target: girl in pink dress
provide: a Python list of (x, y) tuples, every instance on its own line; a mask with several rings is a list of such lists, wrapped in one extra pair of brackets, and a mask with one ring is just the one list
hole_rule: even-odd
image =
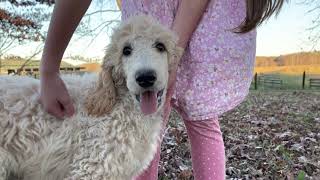
[[(247, 96), (252, 77), (255, 59), (256, 39), (256, 32), (255, 27), (260, 24), (274, 13), (281, 9), (284, 0), (200, 0), (122, 0), (122, 20), (137, 14), (148, 14), (160, 21), (163, 25), (171, 28), (176, 31), (180, 39), (180, 46), (186, 50), (178, 66), (170, 75), (168, 99), (173, 98), (167, 103), (163, 126), (166, 126), (171, 107), (175, 108), (181, 115), (186, 126), (191, 145), (191, 152), (194, 176), (198, 180), (221, 180), (225, 178), (225, 156), (224, 145), (218, 119), (219, 115), (237, 106)], [(60, 62), (65, 49), (76, 27), (90, 4), (92, 0), (83, 0), (75, 3), (71, 0), (56, 1), (56, 3), (49, 29), (41, 64), (41, 101), (45, 109), (53, 115), (59, 118), (72, 115), (75, 111), (67, 91), (58, 74)], [(160, 154), (158, 151), (148, 169), (136, 179), (143, 180), (157, 180)]]
[[(177, 70), (176, 87), (171, 102), (171, 106), (175, 108), (183, 118), (191, 144), (191, 152), (194, 175), (196, 179), (201, 180), (213, 179), (218, 180), (224, 179), (225, 173), (225, 153), (223, 140), (219, 125), (218, 116), (227, 111), (233, 108), (243, 101), (248, 93), (253, 73), (255, 59), (256, 41), (256, 30), (254, 29), (245, 33), (234, 33), (235, 29), (243, 22), (246, 17), (246, 0), (214, 0), (208, 2), (199, 23), (191, 36)], [(179, 7), (182, 2), (181, 0), (122, 0), (122, 19), (124, 20), (131, 16), (139, 14), (147, 14), (152, 16), (166, 26), (172, 27)], [(144, 180), (157, 179), (158, 173), (158, 164), (160, 157), (159, 150), (148, 170), (137, 179)], [(167, 125), (168, 115), (165, 115), (164, 126)]]

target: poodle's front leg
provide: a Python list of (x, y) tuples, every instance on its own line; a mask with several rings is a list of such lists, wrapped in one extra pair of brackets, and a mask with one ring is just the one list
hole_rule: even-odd
[(0, 147), (0, 180), (5, 180), (9, 179), (10, 176), (14, 176), (17, 172), (18, 167), (18, 163), (16, 162), (14, 158), (9, 152), (4, 149)]

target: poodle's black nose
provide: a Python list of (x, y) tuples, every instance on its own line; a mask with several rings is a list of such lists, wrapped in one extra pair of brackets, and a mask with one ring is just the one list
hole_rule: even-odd
[(136, 80), (136, 81), (139, 85), (140, 86), (144, 88), (147, 88), (153, 86), (155, 81), (156, 81), (156, 75), (155, 71), (151, 70), (141, 70), (143, 71), (138, 71), (135, 76)]

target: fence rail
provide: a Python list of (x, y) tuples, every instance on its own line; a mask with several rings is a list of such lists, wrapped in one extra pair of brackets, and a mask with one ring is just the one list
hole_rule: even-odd
[(261, 74), (259, 77), (259, 84), (261, 84), (265, 87), (280, 88), (282, 87), (283, 83), (283, 82), (280, 77), (281, 76), (274, 74), (276, 75), (270, 74)]
[(312, 88), (320, 88), (320, 79), (309, 79), (309, 84), (310, 82), (309, 87)]
[(300, 75), (289, 75), (278, 73), (270, 74), (266, 74), (262, 73), (260, 74), (256, 73), (253, 80), (251, 88), (256, 89), (254, 90), (261, 89), (284, 89), (282, 90), (289, 89), (309, 89), (320, 90), (320, 74), (306, 74), (306, 72), (302, 72), (304, 73), (299, 76)]

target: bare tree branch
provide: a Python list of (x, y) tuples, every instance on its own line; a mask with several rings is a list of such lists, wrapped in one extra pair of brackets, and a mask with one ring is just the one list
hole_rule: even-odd
[(21, 67), (17, 69), (16, 75), (21, 75), (21, 73), (23, 69), (26, 65), (28, 65), (29, 62), (36, 56), (42, 52), (44, 47), (43, 47), (42, 43), (41, 45), (39, 45), (31, 56), (27, 58), (25, 62), (20, 66)]
[[(21, 44), (22, 43), (28, 43), (34, 41), (39, 41), (43, 43), (47, 29), (43, 27), (48, 21), (51, 14), (50, 5), (54, 4), (56, 0), (0, 0), (0, 3), (9, 3), (9, 6), (0, 6), (0, 57), (10, 50), (11, 48)], [(83, 38), (89, 38), (88, 44), (83, 45), (88, 47), (104, 32), (108, 33), (113, 26), (120, 21), (119, 20), (120, 12), (117, 8), (115, 2), (99, 0), (92, 3), (87, 14), (85, 15), (75, 33), (72, 44)], [(119, 14), (117, 18), (114, 14)]]
[(0, 58), (8, 51), (13, 48), (16, 47), (16, 40), (11, 38), (11, 36), (3, 36), (1, 37), (6, 37), (0, 41), (1, 45), (0, 43)]
[(312, 20), (312, 25), (306, 29), (308, 31), (309, 35), (308, 39), (311, 44), (312, 48), (312, 50), (315, 50), (317, 47), (320, 41), (320, 0), (304, 0), (299, 3), (299, 4), (307, 6), (309, 9), (306, 13), (309, 15), (313, 15), (314, 17)]
[(107, 13), (113, 12), (113, 13), (117, 12), (117, 13), (121, 11), (117, 10), (108, 9), (106, 10), (101, 10), (95, 11), (91, 13), (87, 13), (85, 16), (85, 17), (94, 15), (100, 13), (100, 14), (103, 13), (109, 12)]
[(317, 6), (307, 11), (307, 13), (310, 13), (315, 11), (319, 9), (320, 9), (320, 5)]
[(87, 49), (89, 47), (98, 36), (100, 34), (101, 34), (102, 31), (111, 24), (112, 24), (112, 21), (109, 22), (105, 24), (105, 25), (101, 27), (100, 31), (93, 37), (87, 46)]
[(14, 40), (10, 41), (10, 42), (6, 44), (7, 45), (3, 47), (0, 52), (0, 57), (6, 53), (8, 51), (14, 48), (15, 47), (17, 46), (14, 44), (15, 40)]

